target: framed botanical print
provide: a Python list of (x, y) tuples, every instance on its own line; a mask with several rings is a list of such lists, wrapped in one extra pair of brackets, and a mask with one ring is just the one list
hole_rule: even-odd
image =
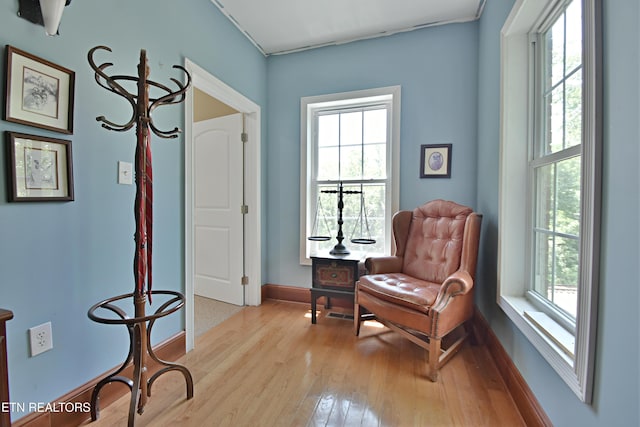
[(74, 201), (74, 192), (71, 141), (19, 133), (11, 132), (6, 132), (7, 152), (9, 179), (9, 202), (34, 201)]
[(73, 134), (73, 116), (75, 72), (11, 46), (6, 45), (6, 76), (5, 87), (6, 103), (4, 113), (4, 119), (8, 121), (37, 127), (67, 134)]

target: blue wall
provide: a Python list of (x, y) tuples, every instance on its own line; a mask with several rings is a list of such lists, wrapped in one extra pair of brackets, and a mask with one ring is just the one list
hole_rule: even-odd
[[(308, 287), (309, 269), (298, 265), (299, 147), (299, 97), (391, 85), (402, 85), (401, 172), (401, 208), (411, 208), (425, 200), (437, 197), (456, 199), (477, 207), (484, 215), (477, 292), (477, 304), (554, 424), (560, 426), (640, 425), (639, 402), (640, 324), (637, 307), (640, 300), (638, 281), (640, 260), (638, 218), (640, 199), (636, 188), (640, 183), (638, 171), (640, 99), (638, 29), (639, 13), (637, 1), (604, 2), (604, 71), (605, 109), (603, 213), (600, 295), (594, 398), (592, 406), (583, 404), (496, 305), (500, 118), (500, 31), (513, 5), (513, 0), (488, 1), (479, 23), (453, 25), (278, 57), (270, 57), (268, 63), (268, 106), (269, 116), (267, 157), (268, 239), (266, 282)], [(453, 177), (448, 183), (418, 179), (418, 148), (421, 143), (454, 142)], [(466, 151), (476, 161), (458, 157)]]
[[(152, 79), (171, 86), (170, 76), (183, 80), (182, 73), (170, 67), (175, 64), (182, 65), (187, 57), (264, 108), (266, 96), (266, 60), (255, 48), (218, 10), (209, 0), (191, 0), (188, 5), (172, 0), (111, 0), (107, 2), (77, 1), (65, 9), (59, 37), (47, 38), (43, 29), (17, 17), (18, 1), (0, 1), (0, 43), (11, 45), (76, 71), (75, 132), (70, 136), (0, 121), (0, 133), (7, 130), (72, 140), (75, 187), (75, 201), (64, 203), (6, 203), (5, 149), (0, 154), (0, 307), (12, 310), (16, 317), (7, 324), (11, 397), (13, 402), (49, 402), (121, 363), (126, 355), (128, 339), (125, 327), (99, 325), (89, 320), (86, 314), (89, 307), (100, 300), (133, 291), (133, 205), (135, 186), (116, 185), (117, 160), (133, 161), (135, 131), (121, 133), (105, 131), (94, 118), (103, 114), (115, 122), (128, 120), (129, 106), (117, 96), (97, 86), (86, 58), (89, 48), (101, 44), (111, 47), (114, 53), (99, 52), (97, 62), (114, 62), (114, 73), (135, 75), (141, 48), (147, 49)], [(154, 181), (154, 289), (184, 290), (183, 242), (184, 164), (183, 137), (172, 140), (153, 139)], [(29, 358), (27, 329), (47, 321), (52, 321), (54, 350)], [(184, 126), (184, 105), (160, 108), (157, 112), (156, 125), (162, 129)], [(152, 340), (159, 342), (185, 328), (180, 314), (158, 321)], [(15, 413), (14, 420), (24, 414)], [(0, 78), (4, 83), (3, 66)]]
[[(299, 266), (300, 146), (300, 97), (396, 85), (401, 85), (401, 104), (400, 209), (412, 209), (428, 200), (443, 197), (475, 207), (477, 91), (477, 22), (429, 28), (387, 37), (268, 58), (268, 110), (269, 114), (267, 160), (267, 244), (266, 259), (268, 283), (306, 287), (310, 287), (310, 267)], [(419, 179), (420, 144), (453, 143), (452, 179)]]
[(498, 227), (498, 195), (500, 76), (500, 30), (513, 4), (511, 0), (487, 2), (480, 24), (478, 103), (479, 108), (478, 133), (479, 170), (484, 172), (478, 174), (478, 207), (484, 213), (482, 246), (478, 275), (477, 300), (479, 307), (555, 426), (640, 426), (639, 357), (640, 342), (638, 308), (640, 300), (639, 288), (640, 232), (638, 225), (640, 175), (638, 171), (640, 130), (639, 41), (639, 9), (637, 0), (604, 1), (604, 116), (603, 197), (600, 289), (598, 315), (594, 400), (591, 406), (583, 404), (579, 400), (496, 305), (496, 279)]

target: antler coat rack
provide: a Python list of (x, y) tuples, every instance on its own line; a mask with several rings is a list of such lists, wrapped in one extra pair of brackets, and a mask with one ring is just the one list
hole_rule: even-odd
[[(88, 52), (88, 61), (95, 73), (95, 80), (99, 86), (126, 99), (132, 107), (132, 118), (124, 124), (117, 124), (101, 116), (96, 118), (106, 130), (122, 132), (127, 131), (136, 126), (137, 138), (135, 154), (135, 170), (136, 194), (134, 206), (135, 222), (135, 250), (133, 267), (135, 282), (134, 292), (101, 301), (90, 308), (88, 315), (94, 321), (107, 324), (123, 324), (127, 326), (130, 337), (130, 345), (128, 357), (120, 368), (100, 381), (93, 390), (91, 405), (92, 421), (98, 418), (98, 399), (101, 388), (110, 382), (120, 382), (128, 385), (131, 391), (128, 425), (133, 427), (136, 413), (142, 414), (154, 381), (163, 373), (176, 369), (184, 375), (187, 387), (187, 399), (193, 398), (193, 381), (189, 370), (181, 365), (160, 360), (153, 352), (150, 338), (152, 326), (157, 319), (172, 313), (184, 306), (184, 295), (174, 291), (152, 291), (152, 205), (153, 201), (152, 178), (151, 133), (163, 138), (176, 138), (180, 131), (177, 127), (168, 131), (164, 131), (155, 126), (152, 116), (153, 111), (159, 107), (183, 102), (192, 79), (186, 69), (176, 64), (172, 67), (183, 71), (187, 79), (186, 85), (171, 77), (178, 89), (173, 91), (162, 84), (149, 80), (149, 70), (145, 49), (141, 50), (137, 76), (119, 75), (109, 75), (105, 72), (114, 64), (107, 62), (97, 66), (93, 58), (98, 50), (112, 51), (107, 46), (96, 46)], [(169, 300), (163, 304), (151, 315), (145, 314), (147, 296), (150, 304), (153, 294), (170, 295)], [(135, 314), (132, 319), (123, 310), (112, 303), (133, 297)], [(147, 380), (147, 355), (164, 367), (159, 370)], [(134, 369), (132, 380), (120, 374), (133, 359)], [(97, 309), (104, 309), (116, 314), (118, 318), (107, 318), (96, 315)], [(124, 88), (121, 82), (136, 82), (138, 92), (132, 93)], [(156, 98), (149, 98), (149, 87), (155, 88), (165, 95)]]

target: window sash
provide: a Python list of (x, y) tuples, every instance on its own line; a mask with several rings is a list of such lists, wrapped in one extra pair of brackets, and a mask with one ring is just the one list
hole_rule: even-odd
[[(571, 291), (572, 283), (567, 283), (560, 288), (559, 279), (560, 247), (564, 248), (563, 254), (567, 257), (572, 257), (572, 247), (579, 243), (579, 234), (567, 233), (558, 230), (559, 199), (558, 168), (576, 157), (581, 158), (582, 134), (579, 141), (567, 147), (567, 129), (571, 119), (567, 114), (567, 83), (582, 71), (582, 54), (577, 64), (573, 58), (571, 68), (567, 70), (567, 33), (567, 10), (573, 6), (575, 11), (577, 1), (576, 3), (564, 2), (557, 7), (531, 37), (532, 43), (533, 106), (532, 110), (534, 126), (530, 140), (532, 158), (529, 162), (528, 186), (532, 195), (528, 200), (529, 207), (528, 234), (528, 291), (526, 295), (535, 306), (571, 332), (575, 334), (575, 316), (578, 309), (578, 294), (581, 284), (578, 276), (575, 291)], [(551, 108), (558, 108), (550, 97), (560, 91), (560, 114)], [(562, 32), (559, 38), (557, 33), (552, 34), (560, 40), (560, 47), (549, 33), (557, 30), (559, 25)], [(540, 215), (550, 216), (549, 225), (543, 228)], [(569, 212), (575, 216), (582, 218), (582, 208), (579, 203), (577, 212)], [(578, 272), (583, 262), (582, 253), (578, 248)], [(568, 265), (562, 271), (572, 277), (574, 273)], [(577, 183), (582, 188), (582, 169)], [(548, 187), (542, 184), (547, 174)], [(581, 114), (583, 101), (581, 97), (579, 108)], [(562, 129), (549, 129), (554, 124)], [(556, 122), (552, 123), (552, 114), (556, 115)], [(582, 115), (578, 127), (582, 129)], [(563, 299), (560, 295), (570, 295)]]
[[(315, 213), (311, 225), (311, 229), (307, 229), (307, 235), (317, 234), (330, 237), (330, 241), (314, 241), (309, 243), (309, 251), (314, 252), (331, 249), (335, 245), (338, 226), (336, 221), (337, 195), (329, 194), (323, 197), (322, 189), (336, 190), (341, 182), (345, 190), (362, 191), (361, 195), (348, 194), (343, 197), (344, 206), (343, 215), (343, 232), (346, 246), (351, 238), (372, 238), (371, 229), (380, 229), (379, 224), (382, 223), (382, 232), (375, 235), (376, 242), (366, 248), (368, 252), (383, 253), (386, 245), (386, 234), (384, 228), (384, 210), (382, 218), (371, 216), (372, 208), (368, 202), (366, 187), (378, 187), (378, 191), (382, 190), (384, 206), (389, 202), (386, 196), (389, 192), (390, 182), (389, 160), (391, 155), (390, 114), (390, 102), (378, 103), (360, 103), (356, 102), (352, 105), (335, 108), (324, 108), (313, 111), (313, 168), (309, 185), (310, 213)], [(364, 149), (369, 145), (365, 143), (365, 112), (384, 110), (385, 116), (384, 157), (385, 168), (374, 175), (381, 176), (381, 178), (366, 178)], [(344, 114), (362, 113), (359, 124), (361, 128), (358, 141), (343, 141), (342, 127)], [(359, 151), (360, 171), (360, 179), (346, 174), (343, 156), (343, 147), (352, 147)], [(334, 145), (321, 145), (321, 128), (320, 117), (337, 116), (337, 126)], [(322, 167), (320, 152), (324, 148), (334, 148), (338, 157), (338, 165), (332, 176), (325, 175), (320, 179)], [(358, 246), (349, 245), (352, 250), (359, 250)]]
[[(326, 108), (314, 110), (313, 115), (312, 135), (313, 139), (313, 158), (312, 165), (313, 169), (311, 174), (313, 181), (332, 181), (337, 182), (341, 181), (360, 182), (387, 182), (391, 174), (390, 166), (391, 152), (391, 128), (390, 124), (391, 118), (391, 106), (389, 101), (384, 103), (377, 103), (339, 108)], [(360, 167), (361, 173), (360, 177), (346, 177), (342, 176), (341, 164), (338, 165), (337, 174), (320, 176), (320, 150), (324, 148), (332, 148), (337, 149), (337, 154), (341, 159), (343, 147), (360, 147), (360, 151), (378, 144), (384, 144), (385, 160), (385, 167), (381, 174), (374, 178), (366, 176), (366, 156), (362, 155), (360, 159), (362, 163)], [(386, 131), (385, 140), (378, 143), (367, 143), (365, 140), (365, 112), (385, 110), (386, 114)], [(362, 129), (361, 132), (359, 144), (342, 144), (341, 116), (348, 113), (362, 113), (361, 124)], [(321, 117), (333, 116), (338, 115), (337, 145), (320, 145), (320, 125), (319, 121)]]

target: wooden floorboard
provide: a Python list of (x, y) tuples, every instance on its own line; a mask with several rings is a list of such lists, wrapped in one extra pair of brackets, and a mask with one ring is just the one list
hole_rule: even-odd
[[(439, 381), (434, 384), (426, 378), (426, 355), (423, 349), (374, 322), (364, 323), (359, 337), (353, 336), (352, 321), (326, 317), (326, 311), (320, 314), (316, 325), (311, 325), (309, 305), (277, 301), (265, 301), (261, 306), (246, 308), (196, 339), (196, 348), (177, 361), (189, 367), (194, 379), (194, 399), (186, 400), (184, 379), (178, 371), (164, 374), (154, 384), (151, 396), (143, 414), (136, 416), (136, 426), (388, 426), (525, 426), (485, 346), (467, 345), (441, 370)], [(100, 417), (92, 426), (126, 425), (129, 400), (126, 396), (101, 411)]]

